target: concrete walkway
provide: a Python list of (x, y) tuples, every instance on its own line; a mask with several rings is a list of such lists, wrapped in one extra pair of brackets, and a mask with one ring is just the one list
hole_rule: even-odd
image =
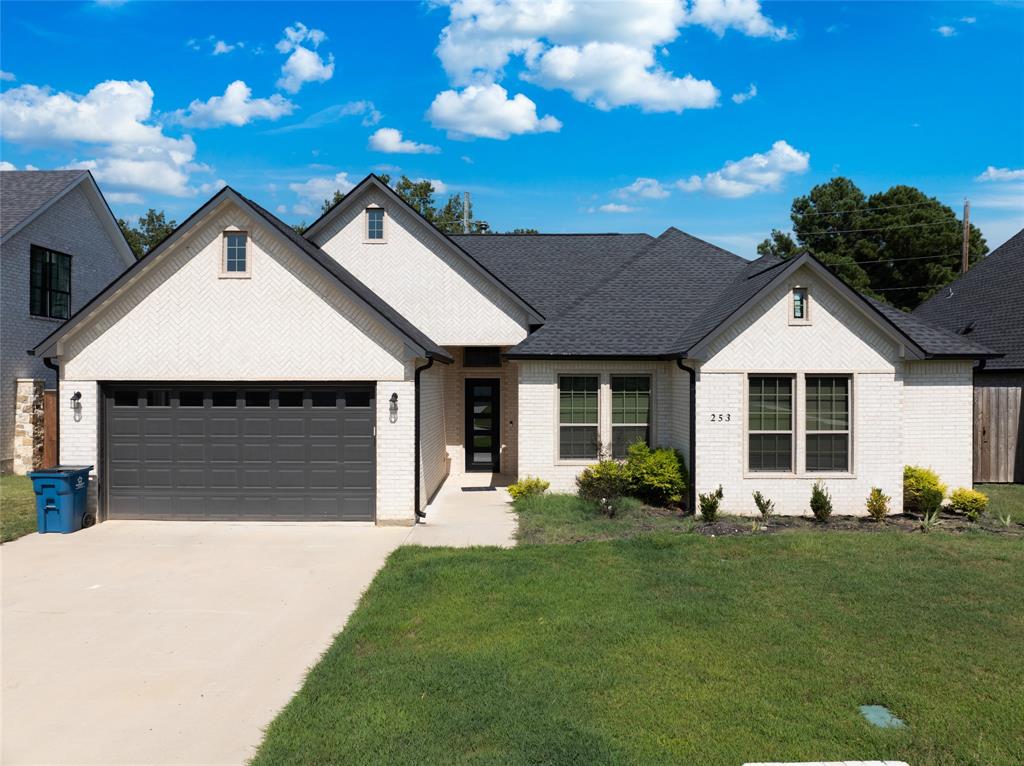
[(471, 473), (449, 476), (426, 509), (425, 523), (418, 524), (412, 531), (407, 542), (419, 545), (465, 547), (479, 545), (514, 547), (517, 518), (510, 505), (510, 500), (504, 479), (488, 473)]
[(4, 764), (241, 764), (251, 757), (265, 727), (299, 687), (306, 673), (340, 630), (388, 554), (408, 538), (412, 529), (353, 524), (290, 524), (111, 521), (71, 535), (31, 535), (0, 547), (2, 574), (2, 719), (0, 760)]

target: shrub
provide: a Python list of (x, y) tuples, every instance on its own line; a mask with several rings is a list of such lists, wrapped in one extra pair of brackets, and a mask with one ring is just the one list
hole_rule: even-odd
[(598, 503), (602, 511), (609, 516), (614, 516), (615, 512), (614, 501), (628, 494), (629, 482), (625, 464), (617, 461), (609, 460), (602, 460), (594, 465), (586, 468), (576, 477), (579, 498)]
[(972, 521), (976, 521), (986, 512), (988, 504), (988, 496), (981, 492), (967, 488), (958, 488), (952, 492), (950, 505), (951, 509), (966, 516)]
[(651, 449), (646, 443), (639, 441), (628, 447), (625, 464), (629, 487), (629, 494), (653, 506), (677, 505), (681, 503), (686, 489), (688, 477), (683, 457), (678, 451), (670, 448)]
[(832, 513), (832, 501), (830, 495), (822, 481), (819, 480), (813, 485), (810, 503), (811, 510), (815, 518), (821, 522), (827, 522)]
[(924, 507), (920, 524), (921, 531), (925, 533), (938, 526), (942, 523), (939, 517), (942, 497), (937, 490), (927, 490), (925, 494), (925, 499), (928, 504)]
[(720, 503), (724, 493), (721, 484), (715, 491), (710, 493), (700, 493), (699, 500), (700, 512), (703, 520), (710, 523), (716, 521), (718, 516)]
[(939, 505), (946, 493), (947, 487), (933, 470), (916, 466), (904, 466), (904, 490), (903, 510), (907, 513), (923, 514), (930, 507), (933, 493), (938, 491), (939, 497)]
[(533, 477), (525, 477), (517, 482), (508, 486), (507, 490), (514, 501), (522, 497), (544, 494), (550, 486), (549, 482), (539, 478)]
[(763, 520), (766, 521), (774, 514), (775, 509), (775, 505), (773, 501), (762, 495), (758, 490), (753, 493), (753, 498)]
[(640, 500), (636, 498), (628, 496), (623, 496), (612, 501), (614, 513), (616, 516), (635, 514), (643, 510), (645, 504)]
[(866, 508), (869, 516), (877, 522), (883, 522), (890, 511), (890, 504), (891, 498), (883, 493), (881, 489), (877, 487), (872, 487), (866, 502)]

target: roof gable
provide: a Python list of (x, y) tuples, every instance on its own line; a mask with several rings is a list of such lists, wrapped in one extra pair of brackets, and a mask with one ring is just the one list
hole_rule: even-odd
[(327, 255), (295, 233), (291, 228), (261, 207), (239, 194), (230, 187), (224, 187), (131, 268), (97, 295), (50, 335), (38, 344), (31, 352), (36, 355), (51, 355), (59, 342), (110, 300), (114, 299), (119, 290), (134, 282), (165, 253), (186, 237), (189, 232), (207, 218), (225, 201), (230, 201), (254, 218), (265, 221), (268, 228), (304, 257), (318, 270), (329, 277), (348, 297), (392, 327), (407, 343), (416, 354), (446, 362), (452, 361), (450, 355)]
[(454, 240), (431, 223), (377, 176), (371, 173), (352, 189), (341, 202), (331, 208), (305, 230), (303, 237), (316, 245), (323, 245), (322, 235), (329, 229), (331, 224), (337, 220), (356, 203), (360, 195), (370, 187), (374, 187), (384, 194), (391, 203), (399, 206), (408, 211), (431, 240), (449, 249), (495, 286), (525, 312), (534, 324), (544, 322), (544, 316), (532, 305)]
[(0, 241), (7, 242), (57, 204), (77, 187), (83, 189), (98, 219), (118, 254), (127, 265), (133, 264), (136, 259), (102, 193), (88, 170), (66, 170), (62, 171), (0, 171)]
[(1002, 370), (1024, 370), (1024, 261), (1024, 228), (981, 261), (915, 310), (912, 317), (937, 325), (970, 341), (984, 345), (1004, 354), (1002, 358), (994, 359), (987, 363), (987, 369)]

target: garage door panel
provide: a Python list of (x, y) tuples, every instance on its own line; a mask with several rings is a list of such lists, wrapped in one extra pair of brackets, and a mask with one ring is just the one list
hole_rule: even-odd
[(107, 463), (106, 500), (111, 518), (210, 519), (373, 519), (375, 507), (375, 460), (373, 386), (290, 387), (279, 393), (271, 384), (263, 387), (155, 384), (168, 395), (158, 400), (170, 406), (152, 407), (153, 397), (133, 387), (114, 384), (105, 388), (104, 450)]

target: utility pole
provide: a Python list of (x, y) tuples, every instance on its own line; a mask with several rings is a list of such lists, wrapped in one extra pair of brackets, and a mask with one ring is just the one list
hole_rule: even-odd
[(464, 192), (463, 211), (463, 233), (468, 235), (470, 228), (470, 223), (469, 225), (470, 216), (469, 212), (470, 208), (470, 193), (467, 191)]
[(963, 224), (962, 263), (961, 266), (962, 273), (966, 273), (969, 268), (970, 223), (969, 221), (970, 211), (970, 205), (969, 201), (966, 197), (964, 201)]

